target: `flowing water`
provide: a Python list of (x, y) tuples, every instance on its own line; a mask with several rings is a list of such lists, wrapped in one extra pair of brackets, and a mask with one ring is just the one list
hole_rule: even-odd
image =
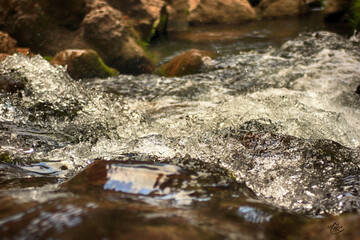
[(276, 46), (244, 51), (234, 55), (225, 55), (208, 62), (202, 73), (183, 77), (166, 78), (153, 75), (120, 75), (106, 79), (72, 80), (63, 67), (53, 67), (40, 56), (30, 58), (19, 55), (10, 56), (0, 64), (0, 73), (10, 79), (24, 82), (25, 89), (14, 93), (0, 92), (0, 232), (4, 239), (70, 239), (78, 235), (90, 239), (142, 239), (145, 235), (150, 239), (281, 239), (298, 234), (299, 229), (313, 219), (345, 213), (358, 213), (360, 205), (360, 158), (359, 95), (355, 92), (360, 82), (360, 41), (357, 37), (347, 38), (328, 32), (307, 32)]

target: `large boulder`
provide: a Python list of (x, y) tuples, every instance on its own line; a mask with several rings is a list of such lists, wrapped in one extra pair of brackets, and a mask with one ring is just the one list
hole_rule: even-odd
[(98, 77), (103, 78), (115, 75), (117, 71), (107, 66), (95, 51), (87, 49), (68, 49), (70, 50), (65, 50), (58, 53), (55, 57), (51, 59), (50, 63), (54, 65), (58, 65), (67, 66), (67, 70), (70, 76), (75, 79), (92, 78)]
[(9, 36), (9, 34), (5, 33), (0, 31), (0, 53), (12, 54), (16, 52), (17, 44), (16, 40)]
[(349, 11), (352, 1), (350, 0), (327, 0), (324, 11), (324, 20), (328, 22), (342, 22), (346, 21), (348, 17), (347, 15)]
[(310, 8), (306, 0), (262, 0), (258, 7), (261, 11), (262, 18), (272, 18), (289, 17), (298, 16), (309, 12)]
[(0, 3), (0, 30), (7, 32), (16, 39), (19, 45), (28, 47), (33, 51), (41, 54), (45, 56), (52, 56), (65, 49), (95, 49), (108, 65), (118, 68), (122, 73), (138, 74), (151, 72), (153, 69), (152, 61), (147, 56), (145, 52), (137, 43), (134, 39), (134, 35), (131, 30), (127, 27), (124, 15), (119, 11), (110, 6), (106, 0), (81, 0), (77, 1), (63, 0), (48, 1), (44, 0), (21, 1), (15, 0), (2, 0)]
[(163, 65), (157, 70), (158, 73), (164, 76), (168, 77), (181, 76), (200, 72), (207, 60), (210, 60), (216, 56), (216, 53), (209, 51), (195, 49), (191, 49), (173, 58), (170, 62)]
[(154, 35), (157, 31), (164, 32), (164, 24), (166, 23), (167, 19), (166, 3), (161, 0), (125, 0), (120, 1), (116, 0), (107, 0), (110, 6), (122, 12), (125, 18), (127, 25), (134, 27), (138, 33), (140, 38), (144, 41), (149, 41)]
[(17, 40), (19, 46), (29, 47), (32, 51), (46, 55), (52, 55), (71, 44), (78, 33), (77, 31), (80, 26), (83, 17), (86, 13), (85, 0), (80, 0), (75, 2), (68, 0), (56, 0), (52, 1), (38, 0), (27, 1), (7, 0), (0, 1), (0, 30), (7, 32)]
[(189, 9), (189, 13), (187, 17), (187, 21), (191, 24), (210, 24), (214, 23), (225, 24), (234, 24), (241, 23), (257, 19), (255, 11), (247, 0), (225, 0), (221, 1), (215, 0), (199, 0), (198, 4), (194, 4), (193, 9)]
[(86, 16), (83, 21), (83, 28), (84, 32), (83, 35), (86, 41), (91, 44), (96, 51), (102, 56), (109, 65), (114, 67), (122, 73), (134, 74), (149, 73), (153, 71), (154, 67), (151, 61), (147, 56), (145, 52), (135, 41), (126, 30), (123, 15), (115, 9), (107, 5), (94, 9), (89, 13)]

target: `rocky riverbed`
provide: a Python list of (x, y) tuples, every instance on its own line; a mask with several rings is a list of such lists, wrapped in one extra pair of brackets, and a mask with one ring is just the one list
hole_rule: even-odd
[[(0, 190), (0, 232), (4, 239), (31, 238), (68, 239), (78, 235), (88, 239), (108, 238), (141, 239), (144, 235), (152, 239), (282, 239), (289, 237), (296, 239), (328, 239), (337, 236), (347, 239), (355, 239), (360, 236), (355, 224), (359, 222), (359, 147), (360, 136), (358, 103), (360, 98), (356, 91), (359, 84), (360, 62), (359, 39), (355, 37), (350, 39), (328, 32), (304, 33), (278, 47), (263, 52), (251, 51), (212, 59), (202, 73), (181, 77), (167, 78), (149, 74), (137, 75), (117, 75), (113, 77), (74, 81), (63, 67), (51, 65), (39, 55), (30, 58), (19, 54), (7, 57), (0, 65), (1, 81), (18, 86), (11, 91), (2, 89), (0, 101)], [(335, 223), (337, 228), (327, 228)]]

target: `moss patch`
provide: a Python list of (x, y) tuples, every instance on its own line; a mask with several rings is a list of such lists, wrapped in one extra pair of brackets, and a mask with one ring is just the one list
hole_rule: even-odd
[(355, 30), (359, 31), (360, 29), (360, 0), (353, 0), (352, 3), (350, 10), (350, 15), (349, 22), (354, 31)]

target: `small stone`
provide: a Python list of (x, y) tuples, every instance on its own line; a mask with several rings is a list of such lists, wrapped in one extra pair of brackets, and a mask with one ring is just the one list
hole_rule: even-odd
[(191, 49), (177, 56), (168, 63), (161, 66), (157, 71), (161, 75), (168, 77), (180, 76), (192, 74), (200, 72), (202, 67), (207, 59), (211, 59), (215, 57), (216, 53), (209, 51), (200, 50), (196, 49)]

